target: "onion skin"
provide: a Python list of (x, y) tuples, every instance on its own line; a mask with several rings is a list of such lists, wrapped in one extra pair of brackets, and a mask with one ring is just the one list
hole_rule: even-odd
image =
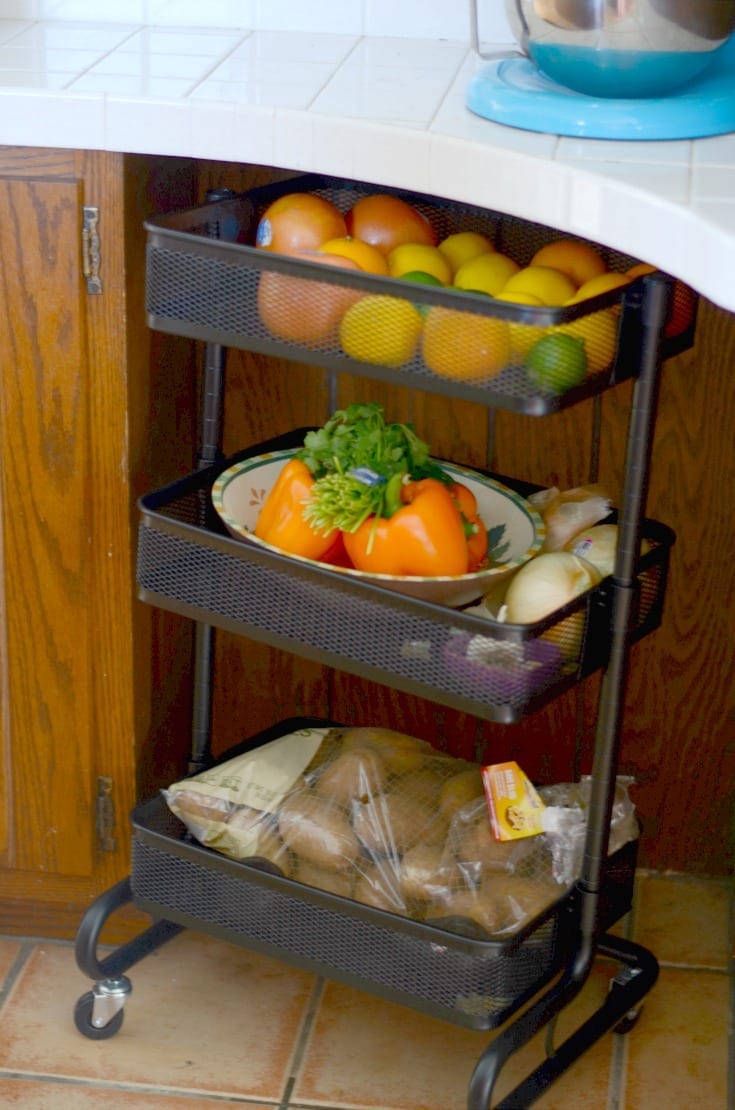
[(507, 608), (507, 620), (512, 623), (533, 623), (546, 617), (601, 581), (600, 571), (584, 559), (569, 552), (550, 552), (540, 554), (519, 569), (509, 585), (505, 600)]

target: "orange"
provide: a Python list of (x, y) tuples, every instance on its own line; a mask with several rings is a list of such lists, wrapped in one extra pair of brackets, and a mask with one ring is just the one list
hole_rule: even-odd
[(522, 292), (534, 294), (547, 306), (559, 306), (564, 304), (576, 293), (576, 287), (569, 277), (557, 270), (547, 266), (531, 265), (520, 270), (509, 279), (505, 284), (502, 291), (508, 293)]
[(455, 273), (464, 263), (479, 255), (494, 250), (494, 245), (487, 236), (479, 232), (469, 230), (451, 234), (439, 243), (439, 249), (446, 258)]
[(261, 218), (256, 231), (256, 246), (262, 249), (284, 253), (317, 249), (326, 241), (346, 234), (345, 220), (340, 211), (329, 201), (315, 194), (301, 193), (292, 193), (277, 199), (268, 207)]
[(490, 251), (469, 260), (463, 264), (455, 274), (453, 284), (457, 288), (475, 292), (481, 292), (494, 296), (500, 292), (510, 277), (519, 271), (520, 267), (513, 259), (499, 252)]
[(564, 238), (552, 242), (539, 249), (531, 260), (531, 265), (547, 266), (559, 270), (570, 278), (576, 287), (606, 272), (606, 266), (599, 252), (590, 244), (572, 239)]
[[(263, 324), (274, 337), (308, 346), (332, 342), (336, 337), (340, 321), (345, 312), (363, 296), (359, 291), (339, 285), (303, 278), (292, 277), (271, 271), (264, 271), (260, 277), (257, 296), (258, 313)], [(292, 252), (295, 257), (353, 271), (360, 271), (356, 263), (342, 256), (323, 254), (315, 252)]]
[(418, 271), (431, 274), (444, 285), (450, 284), (452, 279), (452, 269), (445, 257), (437, 247), (424, 244), (406, 243), (396, 247), (386, 256), (390, 277), (399, 278), (408, 273)]
[(347, 234), (375, 246), (386, 256), (397, 246), (404, 243), (421, 243), (435, 247), (438, 239), (429, 221), (416, 209), (400, 197), (388, 194), (372, 194), (358, 200), (346, 215)]
[[(522, 362), (530, 349), (545, 335), (548, 328), (532, 324), (508, 322), (512, 354), (515, 361)], [(520, 293), (511, 294), (500, 292), (495, 298), (496, 300), (524, 305), (539, 307), (543, 304), (540, 299), (532, 294)]]
[(347, 355), (360, 361), (397, 368), (409, 361), (416, 351), (423, 322), (423, 316), (409, 301), (388, 295), (375, 294), (365, 296), (347, 310), (341, 322), (339, 333), (341, 346)]
[(329, 240), (321, 245), (319, 250), (324, 253), (342, 256), (351, 260), (363, 271), (383, 276), (387, 276), (390, 272), (384, 255), (374, 247), (360, 240), (346, 236)]
[(422, 355), (427, 366), (439, 376), (461, 381), (477, 382), (495, 377), (511, 362), (511, 340), (507, 322), (490, 317), (433, 306), (426, 316), (422, 341)]
[(553, 332), (570, 336), (582, 341), (586, 352), (588, 373), (593, 374), (606, 370), (611, 366), (616, 353), (618, 326), (618, 316), (613, 309), (604, 309), (573, 321), (553, 328)]
[[(664, 335), (668, 338), (672, 338), (681, 334), (694, 323), (696, 312), (696, 295), (692, 289), (677, 279), (674, 284), (672, 300)], [(626, 273), (631, 279), (640, 276), (656, 272), (656, 268), (650, 264), (640, 263), (629, 269)]]

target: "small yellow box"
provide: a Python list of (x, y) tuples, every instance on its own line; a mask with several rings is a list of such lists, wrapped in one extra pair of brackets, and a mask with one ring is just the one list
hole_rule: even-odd
[(492, 830), (496, 840), (507, 841), (537, 835), (543, 831), (542, 815), (545, 805), (530, 781), (516, 762), (512, 761), (486, 766), (481, 770), (489, 811)]

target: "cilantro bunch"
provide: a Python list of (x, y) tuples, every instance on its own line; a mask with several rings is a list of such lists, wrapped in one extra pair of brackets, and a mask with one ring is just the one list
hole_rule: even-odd
[(430, 458), (428, 444), (421, 440), (410, 424), (386, 423), (381, 404), (374, 402), (352, 404), (335, 412), (321, 428), (306, 434), (303, 447), (297, 454), (315, 478), (311, 499), (303, 514), (318, 531), (326, 532), (334, 528), (348, 532), (354, 531), (370, 516), (389, 516), (400, 504), (400, 484), (406, 477), (415, 480), (429, 477), (445, 481), (451, 481), (441, 467)]

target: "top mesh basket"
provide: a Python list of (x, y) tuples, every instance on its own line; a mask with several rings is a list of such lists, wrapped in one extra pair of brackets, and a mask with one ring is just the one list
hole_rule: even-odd
[[(265, 209), (278, 197), (297, 191), (318, 194), (346, 213), (359, 198), (378, 191), (374, 186), (311, 175), (257, 188), (246, 194), (147, 221), (147, 308), (149, 324), (159, 330), (407, 385), (411, 379), (420, 388), (539, 416), (569, 405), (637, 373), (642, 279), (577, 304), (549, 307), (501, 301), (486, 295), (327, 266), (317, 261), (260, 250), (254, 246), (257, 226)], [(430, 220), (439, 240), (456, 231), (475, 230), (489, 236), (496, 249), (525, 267), (539, 248), (560, 235), (550, 229), (468, 205), (381, 187), (380, 192), (401, 196)], [(559, 327), (585, 343), (586, 372), (582, 381), (561, 392), (539, 387), (525, 363), (533, 343)], [(556, 382), (571, 382), (578, 371), (575, 349), (560, 345), (551, 352)], [(610, 269), (624, 270), (635, 260), (598, 248)], [(666, 356), (690, 344), (694, 326), (664, 346)], [(367, 295), (373, 299), (345, 324), (347, 310)]]

